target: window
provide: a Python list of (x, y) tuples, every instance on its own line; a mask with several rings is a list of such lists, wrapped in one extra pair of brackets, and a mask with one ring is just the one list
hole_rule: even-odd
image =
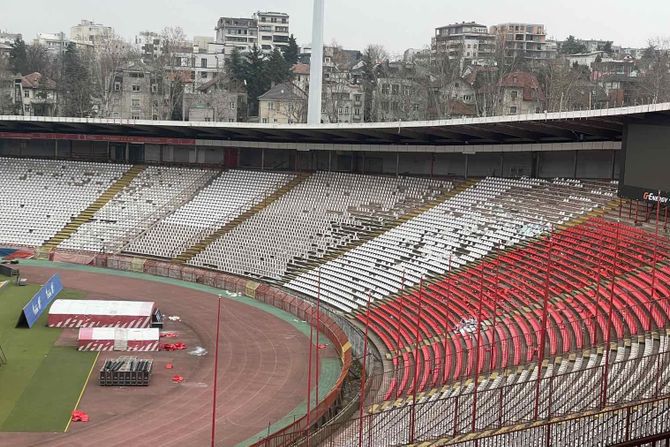
[(140, 99), (138, 98), (132, 98), (132, 102), (131, 103), (133, 108), (139, 108), (140, 106)]
[(350, 111), (349, 107), (345, 107), (345, 115), (349, 115), (350, 113)]
[(516, 90), (512, 90), (511, 93), (511, 99), (513, 100), (517, 100), (518, 96), (518, 92)]
[(398, 84), (394, 84), (392, 87), (392, 94), (394, 95), (398, 95), (400, 92), (400, 86)]
[(231, 110), (235, 110), (236, 108), (236, 102), (232, 101), (230, 103), (230, 108)]
[(24, 97), (29, 98), (30, 96), (30, 91), (28, 90), (27, 89), (24, 93)]
[(390, 90), (390, 85), (388, 84), (383, 84), (382, 87), (382, 94), (387, 95), (389, 94)]
[(419, 104), (414, 104), (413, 106), (413, 110), (416, 112), (420, 111), (419, 110)]
[(211, 120), (211, 117), (205, 117), (204, 120), (206, 122), (211, 122), (212, 118)]
[(121, 83), (119, 82), (115, 82), (114, 85), (114, 91), (116, 92), (120, 92), (121, 90)]
[(140, 118), (140, 117), (139, 113), (134, 113), (131, 115), (131, 119), (135, 120), (139, 120)]
[(511, 107), (510, 108), (510, 114), (516, 114), (517, 112), (517, 107), (513, 106)]
[(201, 68), (207, 68), (208, 63), (207, 58), (201, 58)]
[(269, 110), (274, 110), (274, 102), (269, 102), (268, 105)]
[(360, 116), (360, 108), (355, 108), (354, 111), (354, 115), (359, 116)]
[(262, 123), (268, 123), (268, 118), (262, 118)]
[(154, 120), (158, 120), (159, 118), (160, 117), (156, 114), (153, 114), (152, 119)]
[(361, 101), (362, 97), (362, 95), (360, 94), (355, 94), (354, 97), (354, 101), (359, 102)]
[(395, 112), (399, 111), (400, 107), (399, 108), (399, 103), (397, 102), (393, 102), (392, 105), (392, 110)]
[(383, 112), (388, 112), (389, 110), (389, 102), (387, 101), (383, 101), (381, 104), (382, 108), (381, 106)]
[(344, 108), (340, 107), (338, 109), (338, 115), (344, 114), (343, 113), (343, 109)]
[(135, 92), (139, 92), (140, 90), (140, 86), (135, 84), (133, 84), (132, 87), (132, 91)]
[(403, 86), (403, 95), (405, 96), (409, 96), (410, 94), (410, 87), (408, 86)]
[(151, 86), (151, 92), (153, 93), (157, 93), (158, 89), (158, 85), (155, 83), (154, 82)]

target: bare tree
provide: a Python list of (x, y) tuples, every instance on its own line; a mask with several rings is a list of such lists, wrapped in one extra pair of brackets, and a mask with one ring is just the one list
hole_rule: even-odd
[(162, 88), (163, 105), (160, 109), (161, 119), (182, 120), (182, 104), (185, 86), (193, 82), (191, 72), (193, 68), (193, 61), (184, 65), (178, 58), (179, 53), (191, 52), (183, 29), (179, 27), (165, 27), (160, 34), (161, 48), (158, 56), (153, 62), (153, 71)]
[(129, 62), (139, 60), (139, 54), (133, 48), (114, 33), (104, 38), (97, 43), (92, 60), (91, 72), (94, 84), (94, 94), (99, 104), (99, 115), (102, 117), (109, 117), (111, 112), (111, 104), (115, 75)]
[(656, 103), (670, 101), (670, 38), (657, 38), (650, 40), (648, 48), (645, 50), (640, 62), (642, 74), (639, 78), (636, 91), (634, 96), (637, 103)]

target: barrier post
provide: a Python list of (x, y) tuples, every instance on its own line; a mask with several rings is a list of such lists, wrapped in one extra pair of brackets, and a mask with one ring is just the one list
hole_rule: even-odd
[(479, 301), (477, 315), (477, 323), (476, 340), (474, 364), (473, 398), (472, 413), (471, 430), (474, 432), (476, 428), (477, 401), (478, 395), (479, 364), (480, 349), (481, 347), (481, 332), (482, 318), (484, 295), (483, 291), (484, 277), (483, 264), (480, 264)]
[(217, 317), (216, 338), (215, 345), (214, 368), (213, 388), (212, 405), (212, 416), (211, 439), (211, 447), (215, 447), (216, 423), (216, 413), (217, 391), (218, 367), (219, 344), (220, 336), (221, 301), (223, 296), (218, 295), (217, 304)]
[(412, 403), (410, 413), (410, 437), (409, 442), (413, 444), (415, 435), (416, 413), (416, 402), (418, 383), (418, 373), (419, 369), (418, 366), (419, 352), (421, 337), (420, 329), (423, 298), (423, 276), (420, 280), (419, 289), (419, 300), (417, 312), (417, 320), (415, 336), (414, 368), (412, 391)]
[(452, 266), (452, 253), (450, 252), (448, 264), (447, 287), (447, 291), (446, 302), (443, 302), (443, 307), (445, 316), (444, 329), (443, 352), (444, 357), (443, 376), (443, 383), (446, 383), (448, 379), (448, 371), (447, 367), (448, 363), (447, 352), (449, 329), (449, 322), (448, 318), (449, 314), (449, 306), (451, 302), (451, 284), (452, 278), (451, 274)]
[(659, 189), (658, 196), (659, 200), (656, 205), (656, 218), (655, 233), (653, 254), (652, 261), (652, 269), (651, 288), (649, 308), (649, 316), (648, 329), (650, 332), (652, 328), (653, 318), (653, 307), (655, 303), (655, 290), (657, 263), (657, 254), (659, 233), (660, 211), (660, 202), (661, 192)]
[[(396, 326), (396, 365), (394, 373), (394, 378), (396, 378), (395, 391), (395, 399), (398, 399), (400, 390), (397, 376), (400, 353), (401, 335), (401, 327), (404, 299), (405, 275), (405, 270), (403, 270), (401, 279), (401, 283), (399, 303), (399, 308), (397, 313)], [(406, 367), (409, 365), (403, 365)]]

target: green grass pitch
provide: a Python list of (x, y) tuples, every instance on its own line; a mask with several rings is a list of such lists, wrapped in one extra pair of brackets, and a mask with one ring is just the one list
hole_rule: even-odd
[[(37, 285), (15, 286), (12, 278), (11, 283), (0, 290), (0, 344), (7, 358), (7, 364), (0, 366), (0, 431), (11, 432), (49, 432), (64, 431), (94, 362), (96, 357), (95, 352), (79, 352), (73, 347), (60, 347), (54, 345), (63, 329), (46, 328), (47, 316), (46, 310), (32, 329), (15, 327), (23, 307), (39, 289)], [(75, 299), (84, 297), (82, 293), (66, 289), (57, 298)], [(0, 275), (0, 282), (9, 279)]]

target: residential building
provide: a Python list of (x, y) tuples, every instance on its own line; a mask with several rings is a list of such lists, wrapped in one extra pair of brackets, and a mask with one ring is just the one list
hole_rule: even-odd
[(45, 47), (49, 53), (56, 54), (63, 54), (71, 42), (74, 43), (77, 48), (81, 50), (89, 50), (93, 49), (93, 43), (82, 41), (72, 41), (62, 32), (57, 33), (39, 33), (33, 43), (37, 45), (41, 45)]
[(236, 47), (242, 53), (250, 51), (256, 45), (266, 53), (270, 53), (276, 48), (282, 48), (288, 46), (289, 36), (289, 15), (281, 12), (258, 12), (253, 14), (252, 18), (220, 17), (216, 26), (216, 42), (224, 45), (225, 56), (229, 56)]
[(441, 119), (450, 118), (477, 117), (477, 109), (476, 89), (464, 78), (460, 78), (449, 83), (445, 86), (439, 89), (438, 112), (437, 118)]
[(135, 36), (134, 43), (135, 47), (139, 52), (143, 60), (148, 60), (160, 57), (162, 53), (162, 38), (158, 33), (149, 31), (144, 31)]
[(575, 65), (582, 65), (591, 68), (594, 63), (598, 61), (602, 60), (605, 55), (604, 51), (593, 51), (593, 52), (573, 54), (569, 54), (564, 56), (566, 61), (572, 66)]
[(110, 105), (110, 118), (157, 120), (163, 118), (166, 113), (166, 107), (162, 82), (151, 70), (148, 66), (141, 62), (134, 62), (128, 64), (117, 71), (114, 77)]
[(259, 102), (259, 120), (261, 123), (280, 124), (305, 123), (307, 116), (307, 94), (291, 82), (284, 82), (276, 85), (258, 98)]
[[(6, 71), (0, 71), (0, 115), (15, 115), (22, 104), (17, 104), (15, 100), (15, 90), (16, 76)], [(18, 92), (18, 99), (22, 98), (20, 89)]]
[(541, 113), (544, 109), (545, 96), (535, 75), (529, 72), (517, 71), (503, 76), (498, 85), (498, 96), (497, 115), (509, 115), (522, 114)]
[(14, 96), (15, 100), (16, 108), (22, 115), (29, 116), (56, 116), (58, 105), (58, 96), (55, 82), (42, 76), (39, 72), (34, 73), (24, 76), (16, 80), (15, 85), (15, 92)]
[(242, 53), (250, 51), (254, 46), (258, 46), (258, 24), (256, 20), (251, 18), (221, 17), (218, 21), (216, 27), (216, 42), (224, 45), (224, 54), (229, 57), (235, 48)]
[(432, 39), (431, 48), (434, 57), (441, 55), (446, 55), (451, 60), (459, 60), (461, 67), (472, 64), (477, 65), (489, 65), (494, 63), (496, 44), (496, 36), (489, 33), (486, 26), (473, 22), (462, 22), (441, 27), (435, 29), (435, 35)]
[(260, 47), (264, 52), (268, 53), (272, 52), (275, 48), (281, 49), (288, 46), (289, 38), (289, 14), (278, 12), (264, 12), (258, 11), (252, 16), (256, 20), (258, 27), (258, 43)]
[(70, 34), (70, 40), (77, 42), (87, 43), (95, 46), (99, 45), (103, 41), (108, 39), (114, 35), (113, 29), (110, 27), (95, 23), (89, 20), (81, 20), (80, 24), (71, 27)]
[(216, 78), (222, 72), (224, 65), (224, 44), (213, 42), (207, 42), (201, 37), (194, 40), (192, 45), (189, 41), (173, 55), (172, 67), (180, 71), (187, 72), (190, 80), (188, 93), (194, 93), (196, 88)]
[(510, 64), (521, 61), (532, 63), (540, 63), (555, 56), (547, 47), (546, 31), (544, 25), (540, 24), (516, 23), (506, 23), (492, 26), (489, 32), (497, 37), (497, 44), (503, 48), (506, 62)]
[(22, 38), (21, 34), (17, 34), (0, 31), (0, 57), (8, 56), (13, 44), (17, 38)]
[(227, 81), (221, 77), (217, 77), (202, 85), (197, 88), (195, 94), (184, 94), (183, 107), (184, 107), (183, 116), (184, 120), (193, 121), (243, 122), (247, 120), (247, 109), (246, 94), (243, 87)]
[(373, 92), (372, 105), (372, 116), (365, 118), (374, 121), (415, 121), (428, 119), (428, 97), (430, 81), (419, 73), (416, 69), (416, 65), (402, 62), (392, 62), (386, 61), (376, 67), (377, 75), (376, 87)]

